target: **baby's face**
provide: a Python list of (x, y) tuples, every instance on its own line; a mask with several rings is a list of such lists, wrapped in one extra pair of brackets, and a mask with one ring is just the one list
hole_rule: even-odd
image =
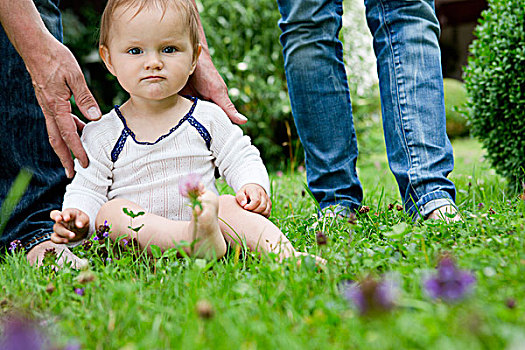
[(101, 54), (110, 72), (116, 76), (120, 84), (132, 97), (150, 100), (162, 100), (172, 97), (184, 87), (196, 64), (193, 60), (193, 49), (188, 30), (184, 24), (183, 18), (179, 12), (171, 7), (163, 14), (160, 8), (152, 6), (142, 9), (138, 14), (136, 8), (126, 9), (117, 9), (109, 34), (109, 43), (107, 48), (101, 47)]

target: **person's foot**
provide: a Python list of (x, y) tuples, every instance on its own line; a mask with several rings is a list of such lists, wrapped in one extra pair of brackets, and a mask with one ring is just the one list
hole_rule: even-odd
[[(299, 259), (304, 256), (309, 256), (313, 258), (315, 258), (316, 264), (318, 266), (326, 265), (327, 264), (327, 260), (318, 256), (303, 252), (297, 252), (297, 250), (294, 254), (297, 259)], [(301, 260), (298, 261), (299, 265)]]
[(194, 245), (194, 251), (197, 256), (208, 258), (221, 258), (226, 252), (226, 243), (220, 229), (218, 218), (219, 200), (217, 195), (210, 191), (204, 190), (198, 198), (202, 205), (202, 210), (198, 205), (193, 209), (196, 217), (191, 220), (191, 226), (194, 231), (195, 242)]
[(454, 206), (450, 205), (446, 205), (439, 208), (433, 211), (428, 215), (426, 219), (429, 220), (442, 220), (446, 222), (447, 223), (461, 221), (462, 219), (457, 210)]
[(66, 245), (62, 244), (56, 244), (50, 241), (45, 241), (35, 246), (28, 252), (27, 256), (27, 260), (31, 265), (42, 266), (44, 259), (46, 251), (52, 252), (54, 248), (54, 252), (56, 257), (56, 263), (59, 267), (63, 267), (67, 263), (71, 263), (71, 267), (75, 269), (81, 269), (87, 266), (88, 264), (87, 260), (78, 257), (70, 251)]

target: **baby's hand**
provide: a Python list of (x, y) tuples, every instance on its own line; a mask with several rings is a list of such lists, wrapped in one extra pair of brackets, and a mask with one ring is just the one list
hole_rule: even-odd
[(54, 231), (51, 236), (51, 240), (55, 243), (60, 244), (79, 241), (87, 236), (89, 229), (89, 216), (80, 210), (72, 208), (68, 208), (63, 211), (53, 210), (50, 215), (51, 219), (55, 222), (53, 229)]
[(266, 192), (260, 185), (254, 184), (246, 184), (238, 191), (236, 195), (236, 199), (238, 203), (243, 209), (257, 213), (262, 215), (266, 217), (269, 217), (271, 210), (272, 204), (270, 199)]

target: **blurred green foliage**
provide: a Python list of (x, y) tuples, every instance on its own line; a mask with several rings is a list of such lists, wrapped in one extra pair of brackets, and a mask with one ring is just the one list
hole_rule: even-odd
[(475, 31), (476, 39), (470, 47), (470, 55), (464, 77), (468, 94), (467, 110), (472, 129), (472, 134), (478, 138), (487, 152), (487, 156), (497, 172), (507, 179), (512, 188), (521, 189), (521, 182), (525, 182), (525, 39), (525, 8), (523, 0), (490, 0), (489, 9), (483, 12), (480, 22)]
[(461, 109), (465, 107), (467, 96), (465, 88), (463, 83), (455, 79), (445, 78), (444, 81), (445, 108), (446, 112), (446, 131), (449, 138), (453, 138), (465, 136), (469, 135), (469, 130), (468, 121)]
[[(247, 116), (249, 121), (243, 128), (258, 148), (269, 169), (274, 170), (290, 164), (297, 165), (303, 161), (303, 151), (299, 141), (293, 120), (287, 90), (281, 44), (278, 39), (281, 33), (277, 23), (280, 16), (275, 0), (261, 0), (249, 2), (214, 0), (202, 0), (197, 2), (202, 22), (206, 32), (206, 37), (214, 63), (229, 88), (230, 97), (240, 112)], [(89, 2), (75, 4), (73, 9), (63, 8), (63, 15), (65, 43), (73, 52), (79, 61), (85, 73), (87, 82), (104, 112), (110, 111), (113, 105), (123, 103), (128, 96), (119, 86), (115, 78), (108, 73), (98, 57), (97, 44), (98, 27), (101, 9)], [(375, 87), (358, 94), (352, 91), (354, 117), (357, 121), (380, 108)], [(362, 138), (368, 128), (357, 123), (356, 127)], [(360, 70), (348, 74), (363, 74)], [(350, 76), (349, 81), (360, 81)], [(359, 87), (351, 85), (353, 91)]]
[(281, 45), (278, 39), (281, 32), (277, 25), (280, 15), (274, 0), (261, 0), (249, 2), (214, 0), (202, 0), (199, 10), (212, 57), (219, 72), (228, 85), (232, 101), (249, 120), (244, 131), (252, 137), (253, 143), (259, 148), (267, 165), (274, 166), (281, 165), (285, 159), (290, 157), (290, 151), (294, 158), (302, 156), (302, 151), (296, 148), (298, 143), (288, 98)]

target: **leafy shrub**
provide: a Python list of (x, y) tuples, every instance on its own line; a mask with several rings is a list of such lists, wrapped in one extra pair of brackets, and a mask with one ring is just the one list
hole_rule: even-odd
[(446, 113), (446, 129), (447, 135), (451, 138), (466, 136), (469, 134), (469, 126), (467, 126), (467, 117), (459, 110), (465, 106), (467, 96), (465, 88), (463, 83), (455, 79), (446, 78), (444, 81), (445, 107)]
[(498, 173), (508, 179), (511, 187), (516, 188), (525, 178), (525, 113), (525, 7), (522, 0), (490, 0), (488, 9), (482, 13), (482, 18), (475, 32), (477, 38), (470, 47), (471, 54), (464, 74), (468, 96), (467, 106), (469, 119), (472, 126), (472, 134), (479, 138), (488, 154), (488, 158)]

